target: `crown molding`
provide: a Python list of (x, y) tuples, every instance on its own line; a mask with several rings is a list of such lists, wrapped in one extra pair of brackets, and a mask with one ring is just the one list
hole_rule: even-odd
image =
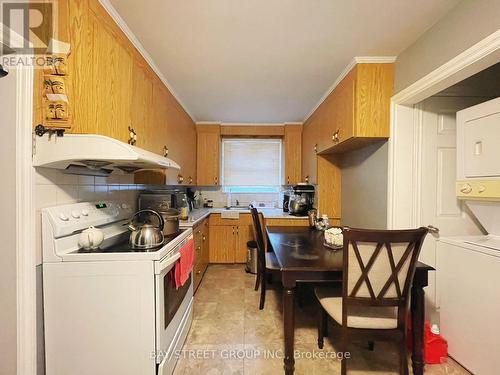
[(397, 60), (397, 56), (358, 56), (353, 59), (356, 63), (393, 63)]
[(139, 52), (174, 97), (179, 103), (192, 120), (196, 123), (196, 119), (193, 114), (189, 111), (187, 107), (182, 101), (168, 82), (166, 78), (155, 63), (151, 56), (144, 47), (134, 34), (125, 21), (119, 14), (110, 2), (109, 0), (99, 0), (100, 3), (117, 24), (127, 37), (129, 40)]
[(223, 124), (219, 121), (196, 121), (195, 124), (198, 125), (220, 125)]
[(303, 121), (304, 124), (333, 91), (338, 85), (352, 69), (356, 64), (365, 63), (363, 64), (374, 63), (395, 63), (397, 56), (355, 56), (342, 71), (340, 74), (317, 103), (306, 116)]

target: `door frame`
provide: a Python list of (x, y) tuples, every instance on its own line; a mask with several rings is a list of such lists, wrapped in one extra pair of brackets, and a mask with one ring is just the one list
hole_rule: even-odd
[[(16, 71), (16, 120), (14, 125), (16, 129), (15, 141), (16, 149), (16, 219), (16, 247), (16, 269), (17, 323), (16, 366), (18, 375), (37, 374), (37, 326), (36, 303), (36, 238), (34, 190), (34, 171), (32, 159), (33, 151), (33, 94), (34, 68), (30, 66), (12, 68)], [(11, 29), (10, 36), (14, 41), (23, 42), (24, 38)], [(2, 41), (5, 25), (0, 22), (0, 42)]]
[(416, 227), (422, 225), (420, 217), (421, 197), (421, 177), (423, 170), (423, 166), (421, 162), (422, 138), (422, 108), (418, 103), (448, 87), (469, 77), (500, 61), (500, 30), (498, 30), (482, 40), (395, 95), (391, 99), (391, 107), (390, 132), (388, 158), (388, 172), (387, 229), (394, 229)]
[(32, 121), (33, 115), (33, 68), (23, 68), (17, 70), (17, 83), (16, 130), (16, 153), (17, 163), (16, 186), (16, 242), (17, 264), (17, 333), (17, 374), (21, 375), (28, 374), (37, 374), (37, 330), (36, 295), (36, 239), (34, 189), (34, 170), (32, 161), (33, 141)]

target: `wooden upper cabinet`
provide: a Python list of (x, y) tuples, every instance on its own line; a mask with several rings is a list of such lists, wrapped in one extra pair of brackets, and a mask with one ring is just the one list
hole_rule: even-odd
[[(178, 183), (179, 174), (185, 175), (184, 184), (196, 183), (196, 131), (194, 123), (190, 117), (123, 32), (103, 7), (98, 0), (60, 1), (59, 33), (58, 37), (71, 45), (71, 53), (68, 57), (68, 75), (66, 79), (72, 123), (68, 125), (67, 133), (94, 134), (105, 135), (128, 143), (130, 126), (137, 134), (136, 146), (164, 156), (165, 148), (169, 148), (169, 156), (182, 167), (182, 171), (154, 171), (154, 180), (150, 176), (141, 183)], [(42, 72), (37, 72), (34, 87), (34, 126), (43, 121), (42, 100), (43, 91), (40, 86), (43, 81)]]
[(95, 133), (102, 135), (109, 136), (124, 142), (128, 142), (129, 136), (128, 126), (130, 126), (131, 85), (133, 57), (127, 49), (118, 39), (114, 31), (109, 27), (91, 11), (89, 13), (92, 30), (92, 45), (93, 83), (91, 92), (85, 95), (91, 95), (95, 103), (95, 129)]
[(197, 133), (197, 185), (204, 186), (216, 186), (220, 184), (220, 145), (221, 141), (220, 136), (220, 125), (196, 125)]
[(319, 136), (318, 142), (318, 153), (331, 153), (346, 152), (363, 146), (371, 142), (389, 137), (390, 105), (390, 100), (393, 90), (394, 66), (390, 63), (377, 63), (375, 64), (357, 64), (344, 78), (305, 123), (304, 129), (309, 128), (315, 130)]
[(153, 105), (153, 80), (145, 67), (137, 62), (133, 65), (132, 76), (132, 96), (130, 108), (130, 126), (137, 132), (137, 146), (153, 152), (159, 152), (154, 147), (155, 139), (156, 135), (154, 130), (153, 115), (151, 109)]
[(302, 181), (302, 176), (301, 172), (302, 166), (301, 162), (302, 154), (302, 125), (289, 124), (285, 125), (284, 140), (284, 159), (285, 171), (284, 176), (285, 180), (284, 183), (288, 185), (296, 184)]
[(181, 171), (168, 171), (168, 183), (173, 184), (192, 185), (196, 184), (196, 129), (191, 119), (169, 91), (165, 101), (168, 108), (175, 109), (167, 112), (167, 129), (169, 136), (166, 145), (168, 152), (168, 157), (178, 163), (181, 167)]
[(301, 161), (302, 169), (302, 181), (312, 184), (317, 184), (317, 152), (319, 136), (318, 131), (318, 123), (312, 122), (303, 127), (302, 136), (302, 147), (301, 151), (302, 155)]

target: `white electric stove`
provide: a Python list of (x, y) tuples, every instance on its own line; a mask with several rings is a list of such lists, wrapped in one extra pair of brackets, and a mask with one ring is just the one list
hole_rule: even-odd
[[(148, 251), (132, 250), (128, 245), (129, 232), (126, 224), (134, 212), (127, 203), (106, 201), (102, 202), (86, 202), (47, 208), (42, 211), (43, 276), (46, 373), (50, 375), (118, 374), (123, 375), (166, 375), (172, 373), (177, 360), (176, 351), (181, 349), (191, 325), (192, 315), (193, 286), (191, 277), (181, 288), (175, 288), (173, 275), (175, 264), (180, 257), (179, 250), (194, 238), (189, 228), (166, 240), (161, 247)], [(104, 232), (105, 239), (98, 250), (82, 250), (78, 244), (79, 233), (90, 226), (95, 226)]]

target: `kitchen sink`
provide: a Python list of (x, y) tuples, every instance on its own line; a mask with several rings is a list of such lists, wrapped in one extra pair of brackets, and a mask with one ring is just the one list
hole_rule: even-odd
[(228, 207), (225, 207), (226, 210), (230, 210), (243, 211), (249, 211), (249, 207), (247, 206), (232, 206)]

